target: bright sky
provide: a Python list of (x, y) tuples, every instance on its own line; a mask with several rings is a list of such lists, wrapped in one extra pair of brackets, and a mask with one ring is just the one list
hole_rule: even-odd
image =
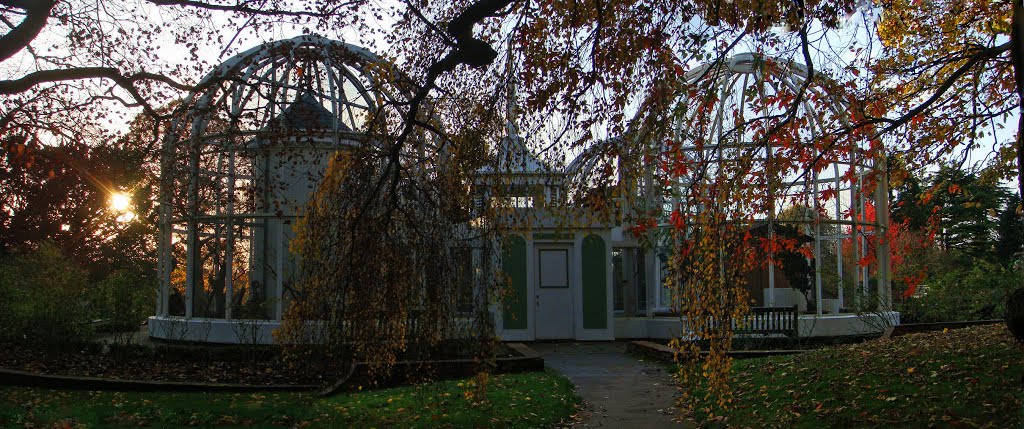
[[(864, 8), (847, 17), (841, 30), (824, 34), (819, 26), (811, 26), (812, 40), (816, 40), (815, 61), (819, 66), (838, 65), (827, 72), (836, 73), (843, 65), (862, 61), (877, 50), (878, 44), (871, 30), (877, 17), (877, 10)], [(216, 43), (198, 43), (198, 56), (207, 63), (197, 69), (174, 77), (193, 84), (217, 64), (235, 54), (263, 42), (294, 37), (311, 30), (290, 24), (278, 23), (269, 32), (263, 31), (257, 34), (250, 29), (244, 29), (239, 33), (217, 30), (223, 41)], [(122, 2), (100, 2), (103, 7), (124, 7), (123, 15), (144, 17), (140, 22), (120, 22), (116, 24), (128, 28), (156, 28), (162, 25), (193, 26), (208, 29), (223, 29), (228, 27), (226, 15), (216, 13), (213, 21), (201, 21), (192, 14), (171, 8), (153, 6), (147, 3)], [(337, 29), (322, 35), (363, 46), (386, 58), (390, 52), (385, 38), (395, 20), (397, 7), (395, 2), (388, 0), (374, 0), (366, 10), (376, 9), (384, 12), (378, 17), (365, 16), (363, 20), (370, 28), (370, 32), (358, 32), (351, 28)], [(166, 32), (156, 47), (158, 61), (152, 65), (156, 71), (167, 70), (189, 58), (190, 48), (183, 43), (178, 43)], [(50, 26), (31, 46), (41, 55), (68, 52), (64, 45), (68, 35), (64, 33), (65, 27)], [(122, 134), (127, 128), (127, 124), (140, 110), (121, 107), (111, 101), (110, 105), (114, 114), (107, 118), (105, 126), (111, 131)], [(0, 76), (8, 78), (22, 75), (34, 69), (30, 56), (24, 53), (6, 62)], [(765, 50), (754, 39), (748, 38), (734, 52)], [(972, 161), (982, 160), (989, 154), (988, 148), (982, 148), (971, 153)], [(1012, 137), (1012, 131), (1005, 130), (999, 133), (1000, 138)], [(850, 47), (864, 47), (863, 51), (854, 51)], [(112, 24), (106, 28), (113, 32), (116, 27)], [(861, 80), (870, 78), (863, 72)], [(92, 8), (96, 3), (84, 2)], [(601, 138), (601, 129), (594, 132)], [(1016, 115), (1008, 121), (1016, 122)], [(301, 7), (302, 2), (296, 2), (297, 7)]]

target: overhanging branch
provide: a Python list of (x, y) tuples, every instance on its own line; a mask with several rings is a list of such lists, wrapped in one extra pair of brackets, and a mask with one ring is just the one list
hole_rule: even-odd
[(29, 45), (35, 39), (46, 24), (51, 10), (56, 4), (56, 0), (1, 0), (0, 4), (25, 11), (25, 18), (16, 26), (0, 38), (0, 61), (6, 60)]
[(75, 80), (96, 79), (109, 79), (126, 89), (133, 87), (136, 82), (149, 80), (163, 83), (176, 89), (187, 91), (194, 89), (192, 86), (180, 83), (166, 76), (149, 72), (139, 72), (129, 75), (125, 75), (115, 68), (105, 67), (82, 67), (77, 68), (35, 71), (18, 79), (10, 80), (0, 80), (0, 94), (7, 95), (21, 93), (41, 84)]
[(334, 4), (332, 10), (315, 12), (310, 11), (279, 9), (272, 8), (268, 9), (246, 6), (243, 1), (233, 5), (225, 5), (193, 0), (147, 0), (149, 3), (160, 6), (174, 6), (191, 7), (219, 11), (245, 13), (246, 14), (268, 16), (284, 16), (318, 18), (326, 18), (334, 15), (338, 8), (356, 4), (359, 2), (346, 2)]

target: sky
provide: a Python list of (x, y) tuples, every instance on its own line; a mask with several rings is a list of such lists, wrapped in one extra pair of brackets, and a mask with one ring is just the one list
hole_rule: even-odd
[[(165, 25), (192, 26), (213, 30), (223, 39), (215, 43), (199, 43), (195, 46), (198, 56), (206, 63), (195, 69), (173, 77), (185, 82), (194, 83), (217, 64), (235, 54), (263, 42), (290, 38), (307, 32), (307, 28), (285, 23), (274, 24), (271, 30), (257, 33), (248, 28), (236, 33), (224, 30), (229, 18), (224, 14), (214, 14), (212, 21), (198, 19), (195, 15), (172, 8), (154, 6), (143, 2), (97, 2), (104, 7), (124, 7), (122, 11), (94, 10), (98, 17), (103, 12), (132, 16), (138, 22), (122, 21), (104, 26), (107, 31), (115, 31), (119, 25), (129, 30), (161, 27)], [(872, 30), (878, 17), (878, 9), (867, 4), (846, 18), (841, 29), (826, 33), (817, 25), (812, 25), (811, 32), (815, 45), (813, 53), (817, 65), (833, 66), (829, 73), (841, 73), (844, 65), (861, 63), (878, 51), (879, 45)], [(386, 58), (390, 51), (386, 37), (398, 16), (398, 3), (388, 0), (375, 0), (365, 9), (382, 11), (378, 16), (370, 16), (368, 12), (361, 20), (369, 26), (370, 32), (359, 32), (349, 27), (329, 31), (322, 35), (366, 47)], [(188, 59), (190, 48), (180, 41), (174, 41), (169, 32), (164, 32), (152, 46), (156, 53), (155, 70), (170, 69)], [(51, 24), (31, 45), (41, 55), (67, 53), (66, 44), (69, 28)], [(117, 134), (125, 132), (130, 121), (141, 109), (125, 108), (113, 102), (108, 102), (111, 112), (104, 125), (110, 131)], [(5, 78), (16, 77), (33, 70), (34, 64), (26, 51), (5, 63), (0, 75)], [(734, 52), (766, 50), (757, 40), (748, 38), (736, 48)], [(987, 147), (971, 152), (969, 164), (983, 159), (989, 152)], [(997, 138), (1012, 137), (1012, 127), (1006, 127)], [(567, 163), (574, 153), (562, 153), (560, 162)], [(864, 72), (858, 79), (865, 83), (869, 76)], [(598, 130), (591, 130), (601, 138), (607, 137)], [(544, 142), (534, 142), (535, 147), (547, 146)], [(790, 31), (784, 28), (776, 28), (779, 33)], [(1008, 120), (1015, 124), (1016, 116)], [(865, 48), (861, 50), (850, 49), (857, 47)], [(85, 1), (84, 5), (96, 5)], [(694, 25), (701, 25), (698, 20)]]

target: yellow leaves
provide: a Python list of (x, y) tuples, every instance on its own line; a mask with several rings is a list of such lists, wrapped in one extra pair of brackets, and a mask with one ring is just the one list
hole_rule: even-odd
[(881, 42), (886, 46), (892, 48), (899, 48), (903, 43), (906, 32), (908, 31), (907, 24), (908, 17), (906, 12), (910, 6), (907, 0), (894, 0), (889, 2), (883, 12), (882, 17), (878, 24), (877, 34)]
[(984, 24), (987, 28), (987, 32), (991, 34), (1009, 34), (1012, 29), (1012, 21), (1009, 16), (1006, 16), (1001, 19), (997, 19), (990, 21), (985, 22)]
[[(906, 140), (916, 154), (910, 158), (913, 163), (932, 163), (951, 155), (957, 145), (983, 138), (971, 135), (960, 125), (969, 120), (963, 102), (985, 104), (995, 111), (1009, 108), (1006, 93), (1013, 91), (1012, 73), (1001, 57), (985, 60), (961, 75), (960, 69), (983, 49), (994, 47), (1008, 36), (1011, 10), (1009, 2), (992, 2), (988, 0), (886, 0), (877, 33), (885, 48), (882, 57), (873, 61), (871, 67), (875, 77), (873, 85), (877, 90), (878, 100), (897, 112), (909, 112), (942, 88), (944, 99), (910, 121)], [(977, 91), (978, 82), (984, 82), (985, 91)], [(952, 87), (943, 87), (949, 79), (954, 79)]]

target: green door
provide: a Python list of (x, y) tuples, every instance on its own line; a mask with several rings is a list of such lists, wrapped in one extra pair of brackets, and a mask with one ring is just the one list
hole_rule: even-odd
[(599, 235), (591, 234), (584, 238), (582, 246), (582, 285), (583, 329), (607, 329), (608, 325), (607, 276), (607, 255), (605, 242)]

